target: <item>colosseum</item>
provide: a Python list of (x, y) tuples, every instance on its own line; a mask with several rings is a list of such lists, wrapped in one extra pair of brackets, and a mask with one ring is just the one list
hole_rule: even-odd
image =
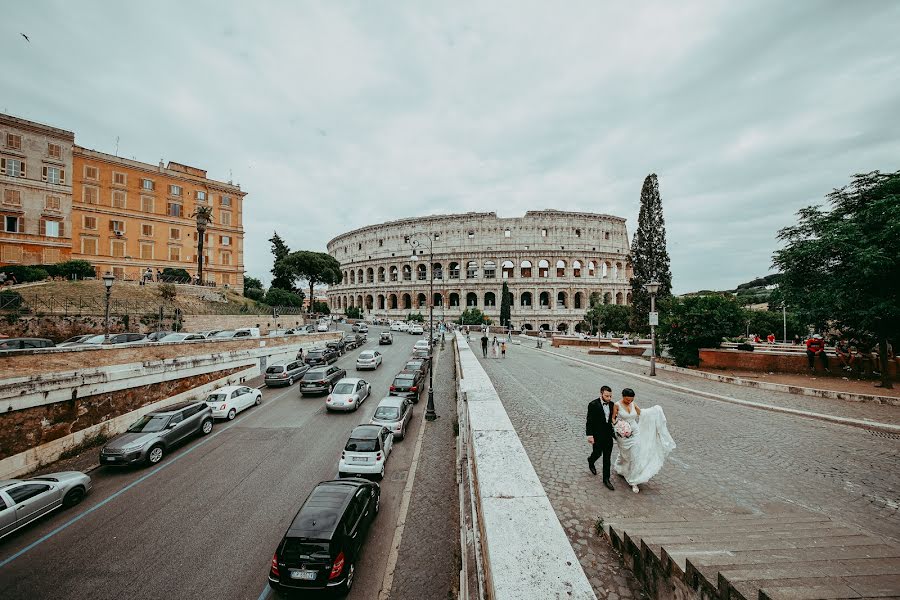
[(596, 292), (605, 303), (630, 304), (629, 242), (624, 218), (600, 214), (547, 210), (529, 211), (521, 218), (498, 218), (495, 212), (443, 215), (404, 219), (363, 227), (335, 237), (328, 244), (328, 252), (342, 264), (343, 280), (327, 291), (332, 310), (343, 313), (349, 307), (361, 307), (368, 318), (405, 318), (410, 312), (420, 312), (427, 317), (429, 289), (433, 283), (433, 304), (435, 321), (454, 320), (468, 307), (477, 308), (499, 324), (502, 283), (507, 282), (511, 298), (511, 322), (514, 328), (572, 331), (583, 320), (591, 294)]

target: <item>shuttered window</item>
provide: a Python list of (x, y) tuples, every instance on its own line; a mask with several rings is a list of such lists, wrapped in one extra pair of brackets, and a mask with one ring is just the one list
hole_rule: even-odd
[(40, 219), (39, 224), (39, 234), (49, 237), (61, 237), (62, 231), (61, 223), (57, 220), (45, 219)]
[(112, 206), (116, 208), (126, 208), (126, 192), (119, 190), (112, 190)]
[(98, 189), (93, 187), (83, 187), (83, 202), (87, 204), (98, 204)]
[(23, 247), (20, 245), (12, 245), (8, 244), (2, 246), (2, 252), (0, 252), (0, 257), (4, 262), (17, 263), (22, 261), (23, 255)]
[(58, 167), (50, 166), (42, 166), (42, 181), (58, 185), (65, 185), (65, 170)]
[(26, 162), (18, 159), (4, 158), (0, 158), (0, 174), (3, 174), (15, 177), (26, 177)]
[(84, 170), (84, 175), (85, 179), (97, 181), (98, 177), (98, 171), (97, 167), (85, 165)]
[(21, 150), (21, 144), (22, 140), (20, 135), (8, 133), (6, 137), (6, 146), (11, 149)]
[(4, 205), (13, 206), (21, 206), (21, 192), (18, 190), (5, 189), (4, 191), (2, 201)]
[(61, 201), (60, 197), (51, 195), (45, 197), (45, 209), (52, 211), (57, 211), (61, 210)]
[(116, 257), (125, 257), (125, 250), (126, 246), (124, 241), (120, 240), (111, 240), (110, 242), (111, 256)]
[(48, 157), (57, 159), (61, 159), (61, 146), (57, 144), (48, 143)]
[(83, 218), (83, 228), (89, 230), (97, 230), (97, 222), (96, 217), (92, 216), (88, 216), (84, 215)]
[(127, 181), (127, 177), (125, 173), (117, 172), (113, 172), (113, 183), (116, 185), (126, 185)]
[(141, 259), (152, 260), (154, 257), (154, 244), (150, 243), (140, 243), (140, 255)]
[(98, 253), (98, 240), (95, 238), (86, 238), (81, 239), (82, 254), (96, 256)]
[(142, 196), (141, 199), (141, 210), (145, 212), (154, 213), (154, 200), (152, 197)]

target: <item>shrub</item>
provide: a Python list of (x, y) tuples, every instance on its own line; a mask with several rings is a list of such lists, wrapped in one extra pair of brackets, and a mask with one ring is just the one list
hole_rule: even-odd
[(265, 295), (263, 301), (270, 306), (281, 306), (300, 307), (303, 303), (303, 296), (280, 288), (271, 287)]
[(362, 312), (360, 308), (356, 307), (348, 307), (345, 311), (345, 315), (349, 318), (354, 319), (358, 319), (362, 318)]
[(739, 335), (745, 323), (743, 309), (734, 299), (717, 295), (674, 298), (667, 302), (663, 314), (664, 319), (659, 331), (662, 341), (669, 346), (669, 351), (678, 366), (690, 366), (699, 364), (699, 348), (718, 348), (724, 337)]
[(173, 268), (167, 267), (162, 270), (160, 278), (160, 282), (177, 283), (187, 283), (192, 281), (188, 272), (182, 268)]
[(416, 321), (414, 322), (424, 323), (425, 319), (421, 312), (417, 313), (409, 313), (407, 316), (407, 321), (410, 322)]
[(177, 289), (175, 285), (171, 283), (163, 283), (158, 286), (158, 291), (160, 296), (165, 300), (170, 301), (174, 301), (177, 296)]
[(66, 279), (83, 279), (96, 276), (96, 270), (94, 266), (87, 261), (81, 260), (73, 260), (45, 266), (44, 267), (52, 277), (60, 277)]
[(318, 301), (313, 303), (313, 312), (321, 314), (330, 314), (330, 307), (327, 302)]
[(46, 269), (39, 265), (32, 266), (12, 265), (2, 266), (3, 273), (4, 271), (10, 278), (14, 277), (17, 283), (25, 283), (45, 280), (51, 276)]
[(260, 288), (244, 288), (244, 296), (255, 301), (263, 301), (265, 294), (264, 290)]
[(463, 325), (490, 325), (492, 321), (477, 308), (467, 308), (456, 322)]

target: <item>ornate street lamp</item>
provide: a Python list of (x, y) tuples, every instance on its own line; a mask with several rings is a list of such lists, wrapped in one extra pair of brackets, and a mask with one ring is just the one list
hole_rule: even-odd
[[(434, 324), (433, 317), (434, 294), (433, 293), (434, 273), (431, 272), (429, 279), (429, 331), (428, 335), (429, 347), (429, 351), (432, 356), (432, 363), (429, 369), (429, 383), (428, 398), (425, 415), (426, 420), (430, 421), (434, 421), (437, 417), (435, 410), (433, 391), (433, 372), (434, 368), (433, 355), (434, 346), (433, 341)], [(426, 238), (429, 250), (429, 265), (433, 272), (433, 234), (428, 234)], [(410, 239), (409, 242), (413, 249), (413, 259), (418, 259), (416, 250), (421, 244), (417, 239)]]
[(196, 227), (198, 234), (198, 253), (197, 257), (198, 265), (198, 284), (203, 286), (203, 250), (205, 234), (207, 227), (212, 221), (212, 206), (196, 206), (194, 212), (190, 215), (196, 218)]
[(111, 290), (115, 277), (111, 272), (107, 272), (102, 278), (105, 286), (105, 334), (104, 343), (109, 343), (110, 321), (110, 308)]
[(660, 286), (660, 284), (654, 280), (644, 285), (644, 287), (651, 297), (650, 319), (651, 333), (651, 347), (650, 370), (650, 376), (656, 376), (656, 344), (655, 327), (658, 323), (658, 316), (655, 307), (655, 298)]

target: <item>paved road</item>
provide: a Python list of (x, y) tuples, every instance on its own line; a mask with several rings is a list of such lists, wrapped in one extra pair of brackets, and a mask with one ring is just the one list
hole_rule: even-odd
[[(660, 516), (675, 512), (699, 514), (766, 511), (778, 507), (804, 507), (896, 541), (900, 540), (900, 437), (730, 404), (668, 390), (642, 380), (601, 370), (524, 346), (512, 346), (505, 359), (481, 359), (600, 598), (630, 598), (642, 592), (606, 544), (592, 530), (598, 518)], [(589, 449), (584, 438), (584, 421), (587, 401), (598, 396), (601, 384), (611, 385), (618, 400), (622, 387), (634, 387), (638, 406), (662, 405), (678, 447), (660, 474), (634, 495), (619, 477), (614, 477), (616, 492), (609, 491), (587, 470), (586, 459)], [(609, 364), (618, 368), (620, 360)]]
[[(61, 597), (102, 599), (135, 598), (185, 598), (252, 599), (268, 597), (266, 579), (272, 553), (294, 514), (317, 482), (336, 477), (337, 459), (352, 427), (369, 419), (393, 377), (409, 356), (416, 337), (395, 333), (395, 345), (380, 347), (386, 358), (378, 371), (359, 374), (373, 384), (373, 395), (353, 414), (326, 414), (323, 397), (299, 397), (299, 387), (263, 389), (263, 403), (242, 413), (232, 424), (219, 423), (209, 437), (194, 440), (167, 457), (157, 469), (117, 470), (104, 467), (91, 473), (95, 487), (87, 499), (75, 509), (55, 514), (0, 543), (0, 565), (18, 552), (23, 553), (0, 568), (0, 587), (4, 600)], [(400, 499), (424, 411), (424, 402), (419, 402), (407, 439), (396, 444), (382, 486), (382, 509), (369, 537), (350, 598), (373, 599), (380, 588), (398, 515)], [(353, 365), (358, 351), (351, 351), (338, 362), (354, 377)], [(376, 348), (379, 329), (371, 329), (367, 349)]]

